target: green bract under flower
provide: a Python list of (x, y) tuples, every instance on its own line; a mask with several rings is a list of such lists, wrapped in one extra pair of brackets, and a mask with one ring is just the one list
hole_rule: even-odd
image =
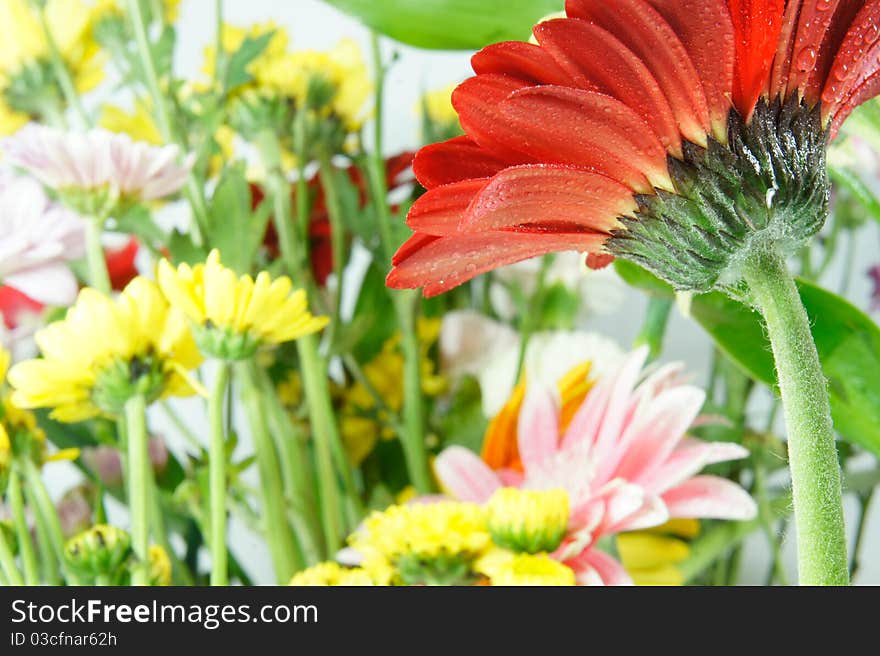
[(807, 107), (792, 97), (785, 105), (760, 101), (750, 123), (746, 124), (735, 110), (730, 113), (728, 146), (710, 138), (707, 149), (685, 142), (683, 161), (670, 156), (668, 162), (676, 193), (662, 191), (636, 197), (640, 208), (634, 217), (622, 217), (624, 229), (615, 231), (605, 246), (613, 255), (636, 262), (682, 291), (704, 292), (719, 287), (729, 287), (741, 281), (743, 263), (759, 251), (773, 245), (791, 254), (821, 229), (827, 217), (830, 189), (825, 163), (828, 132), (822, 126), (820, 109)]

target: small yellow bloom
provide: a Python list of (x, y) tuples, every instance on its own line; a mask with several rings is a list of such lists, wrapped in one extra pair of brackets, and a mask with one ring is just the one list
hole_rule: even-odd
[(18, 363), (9, 371), (9, 380), (14, 389), (12, 403), (21, 408), (53, 408), (52, 417), (65, 422), (82, 421), (100, 415), (117, 416), (128, 398), (137, 393), (144, 394), (149, 401), (166, 396), (185, 396), (196, 393), (185, 372), (200, 365), (201, 359), (184, 316), (170, 307), (157, 286), (143, 277), (136, 277), (115, 300), (90, 288), (83, 289), (64, 320), (53, 323), (37, 333), (36, 340), (44, 358)]
[(0, 347), (0, 473), (7, 469), (13, 459), (13, 438), (25, 437), (27, 442), (17, 441), (16, 447), (28, 453), (38, 464), (55, 459), (65, 451), (57, 452), (55, 456), (47, 457), (46, 440), (44, 431), (38, 426), (36, 418), (33, 413), (16, 406), (12, 401), (11, 395), (5, 388), (5, 382), (11, 360), (11, 354)]
[(516, 554), (500, 549), (494, 549), (479, 560), (475, 566), (477, 571), (487, 576), (493, 586), (574, 586), (576, 581), (574, 570), (551, 558), (546, 553), (532, 554)]
[(488, 526), (494, 542), (498, 545), (513, 551), (533, 554), (541, 552), (552, 552), (559, 546), (566, 533), (569, 519), (569, 498), (566, 490), (523, 490), (515, 488), (501, 488), (494, 493), (488, 504)]
[(296, 574), (292, 577), (289, 586), (353, 586), (360, 587), (377, 585), (374, 581), (369, 572), (362, 568), (346, 568), (335, 562), (330, 561), (321, 563)]
[(375, 512), (365, 520), (363, 527), (349, 538), (350, 545), (365, 557), (365, 562), (387, 562), (394, 570), (395, 580), (407, 584), (456, 584), (468, 581), (473, 576), (472, 563), (492, 545), (486, 526), (484, 509), (475, 504), (452, 502), (432, 503), (419, 503), (402, 506), (392, 506), (382, 512)]
[(113, 132), (126, 134), (136, 141), (146, 142), (155, 145), (161, 145), (165, 143), (148, 107), (141, 102), (137, 103), (133, 112), (129, 112), (119, 107), (109, 104), (103, 106), (99, 123), (101, 127)]
[[(223, 24), (221, 38), (224, 52), (228, 54), (235, 53), (240, 49), (247, 38), (256, 39), (268, 34), (273, 33), (264, 51), (250, 63), (247, 70), (255, 79), (254, 86), (262, 85), (263, 71), (285, 56), (288, 48), (289, 38), (286, 31), (270, 20), (266, 23), (252, 25), (249, 29), (227, 24)], [(216, 63), (216, 48), (213, 44), (205, 48), (205, 60), (201, 71), (209, 78), (214, 79)]]
[(451, 95), (458, 85), (452, 84), (446, 87), (426, 93), (423, 97), (419, 108), (421, 114), (423, 111), (427, 119), (434, 123), (442, 125), (458, 124), (458, 116), (452, 104)]
[(275, 345), (321, 331), (329, 321), (327, 317), (315, 317), (308, 310), (305, 290), (294, 290), (290, 278), (283, 276), (273, 280), (267, 272), (261, 272), (254, 280), (250, 275), (239, 276), (232, 270), (221, 265), (219, 251), (215, 250), (210, 253), (206, 263), (193, 266), (182, 264), (176, 269), (165, 259), (159, 263), (158, 273), (159, 285), (170, 303), (184, 313), (196, 327), (196, 338), (205, 352), (215, 357), (234, 360), (252, 356), (260, 346)]

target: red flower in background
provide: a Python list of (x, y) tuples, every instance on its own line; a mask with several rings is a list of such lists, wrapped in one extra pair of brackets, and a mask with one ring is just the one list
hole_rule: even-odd
[[(122, 291), (128, 283), (138, 275), (135, 261), (139, 248), (139, 242), (132, 236), (124, 246), (115, 249), (105, 248), (105, 257), (112, 288), (116, 291)], [(8, 286), (0, 286), (0, 313), (6, 328), (12, 330), (18, 326), (23, 315), (41, 314), (45, 308), (43, 304), (29, 297), (13, 287)]]
[[(308, 181), (309, 191), (313, 198), (309, 230), (310, 246), (313, 274), (318, 284), (324, 287), (327, 279), (334, 269), (331, 226), (325, 197), (319, 174), (317, 174)], [(386, 159), (386, 174), (390, 191), (394, 190), (408, 183), (405, 174), (412, 166), (414, 153), (408, 151)], [(360, 169), (352, 165), (346, 169), (352, 185), (359, 191), (361, 205), (365, 206), (368, 202), (367, 183)], [(279, 257), (278, 236), (274, 226), (270, 221), (264, 243), (272, 258)], [(265, 194), (262, 188), (252, 182), (251, 187), (252, 208), (256, 209), (265, 200)], [(291, 186), (291, 199), (295, 206), (296, 184)]]
[(679, 194), (672, 166), (685, 161), (694, 144), (705, 149), (713, 142), (728, 144), (728, 129), (733, 111), (750, 123), (761, 98), (773, 101), (801, 100), (809, 111), (821, 104), (821, 126), (833, 137), (851, 110), (880, 92), (880, 1), (871, 0), (567, 0), (567, 18), (541, 23), (533, 29), (539, 45), (511, 41), (488, 46), (471, 59), (476, 75), (459, 86), (452, 97), (466, 136), (422, 148), (413, 163), (417, 179), (429, 190), (412, 208), (407, 223), (416, 233), (397, 251), (387, 283), (396, 288), (424, 287), (425, 296), (437, 295), (491, 269), (551, 252), (577, 250), (608, 262), (607, 241), (622, 227), (621, 216), (638, 220), (642, 195)]

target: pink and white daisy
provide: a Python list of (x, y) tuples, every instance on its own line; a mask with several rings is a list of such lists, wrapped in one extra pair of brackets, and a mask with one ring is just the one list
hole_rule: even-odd
[(42, 125), (30, 124), (2, 143), (8, 162), (23, 169), (56, 191), (108, 191), (120, 197), (137, 201), (152, 201), (172, 195), (181, 189), (194, 162), (192, 155), (181, 160), (181, 150), (176, 144), (159, 147), (143, 142), (135, 142), (127, 135), (100, 129), (83, 132), (68, 132)]
[(75, 214), (50, 201), (41, 185), (31, 179), (2, 173), (0, 177), (0, 284), (11, 287), (30, 299), (45, 305), (65, 306), (73, 302), (78, 290), (77, 281), (65, 262), (83, 257), (85, 249), (84, 222)]
[(660, 525), (673, 518), (752, 519), (756, 513), (755, 503), (741, 487), (726, 479), (697, 473), (710, 464), (747, 457), (748, 450), (733, 443), (709, 443), (685, 436), (705, 401), (704, 391), (679, 381), (681, 365), (668, 365), (645, 377), (643, 370), (648, 351), (644, 347), (631, 354), (615, 374), (599, 380), (565, 431), (560, 431), (558, 403), (545, 386), (530, 388), (518, 420), (518, 445), (524, 471), (495, 472), (474, 453), (461, 447), (449, 447), (437, 459), (434, 467), (443, 487), (457, 499), (483, 504), (502, 486), (536, 490), (564, 489), (568, 494), (571, 508), (567, 536), (553, 556), (575, 569), (579, 584), (625, 584), (631, 581), (619, 562), (594, 546), (602, 536)]

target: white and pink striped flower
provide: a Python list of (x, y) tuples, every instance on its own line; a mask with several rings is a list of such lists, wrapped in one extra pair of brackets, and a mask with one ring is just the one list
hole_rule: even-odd
[(518, 418), (518, 446), (524, 472), (495, 472), (474, 453), (461, 447), (450, 447), (438, 456), (434, 467), (444, 489), (460, 500), (485, 503), (499, 487), (510, 486), (536, 490), (565, 489), (569, 495), (571, 511), (567, 536), (553, 556), (575, 569), (579, 584), (625, 584), (631, 581), (619, 562), (594, 546), (602, 536), (657, 526), (673, 518), (752, 519), (756, 513), (755, 503), (741, 487), (726, 479), (697, 473), (710, 464), (747, 457), (748, 451), (738, 444), (705, 442), (686, 436), (705, 400), (704, 391), (680, 381), (681, 365), (668, 365), (645, 377), (643, 370), (648, 351), (645, 347), (631, 354), (615, 374), (599, 380), (565, 431), (560, 431), (558, 403), (546, 387), (531, 387)]
[(0, 174), (0, 284), (9, 286), (32, 300), (45, 305), (65, 306), (74, 302), (78, 289), (77, 280), (67, 265), (67, 261), (83, 257), (85, 249), (84, 223), (77, 215), (50, 201), (41, 185), (32, 179), (4, 173)]
[(143, 142), (135, 142), (129, 136), (100, 129), (83, 132), (68, 132), (42, 125), (30, 124), (3, 142), (2, 147), (9, 163), (25, 170), (51, 189), (61, 192), (70, 190), (83, 192), (106, 191), (125, 199), (144, 202), (156, 200), (172, 195), (181, 189), (194, 162), (192, 155), (181, 160), (181, 151), (175, 144), (159, 147)]

